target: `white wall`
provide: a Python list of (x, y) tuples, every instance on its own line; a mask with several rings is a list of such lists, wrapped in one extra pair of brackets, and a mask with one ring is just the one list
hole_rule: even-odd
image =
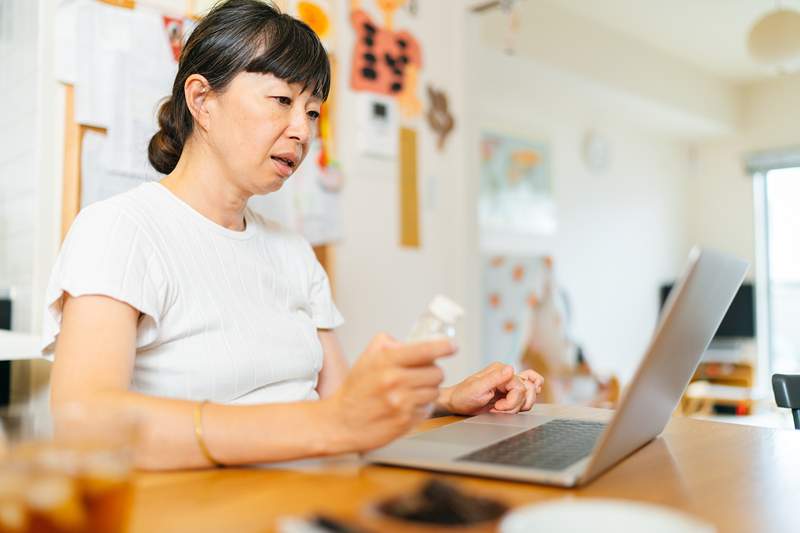
[[(601, 372), (610, 372), (628, 378), (645, 349), (656, 320), (658, 285), (678, 275), (689, 248), (685, 228), (685, 199), (688, 171), (688, 145), (659, 133), (666, 124), (657, 121), (668, 113), (631, 117), (629, 100), (620, 96), (615, 88), (594, 82), (575, 73), (525, 57), (511, 57), (493, 48), (490, 41), (487, 46), (473, 44), (467, 54), (471, 59), (468, 76), (470, 120), (470, 146), (476, 146), (481, 129), (516, 134), (535, 141), (545, 141), (551, 148), (558, 227), (557, 235), (542, 246), (554, 255), (557, 275), (570, 296), (574, 317), (574, 338), (583, 345), (590, 362)], [(591, 129), (608, 138), (612, 152), (610, 169), (600, 175), (589, 172), (581, 159), (582, 136)], [(478, 157), (474, 155), (467, 165), (469, 182), (478, 182)]]
[[(677, 274), (690, 244), (708, 245), (743, 257), (755, 265), (753, 186), (743, 167), (747, 153), (800, 145), (800, 76), (782, 77), (742, 87), (726, 83), (661, 52), (587, 20), (560, 10), (556, 1), (521, 3), (521, 21), (515, 60), (496, 54), (469, 63), (477, 73), (469, 79), (474, 88), (466, 104), (501, 110), (493, 115), (481, 116), (477, 122), (502, 123), (516, 132), (551, 141), (553, 149), (560, 231), (553, 245), (563, 281), (573, 295), (578, 340), (624, 375), (646, 341), (655, 318), (655, 285)], [(608, 176), (598, 178), (585, 172), (579, 162), (580, 132), (596, 129), (611, 137), (615, 164)], [(507, 22), (501, 15), (483, 16), (480, 29), (470, 29), (469, 44), (478, 41), (470, 36), (479, 34), (490, 49), (502, 50)], [(624, 324), (626, 335), (617, 335), (616, 323)], [(472, 134), (474, 143), (480, 126), (476, 121)], [(626, 263), (633, 250), (637, 263)], [(467, 53), (470, 58), (479, 57), (474, 50)]]
[[(752, 256), (751, 189), (741, 173), (740, 153), (744, 146), (757, 148), (796, 136), (797, 119), (782, 108), (780, 133), (765, 119), (769, 102), (790, 99), (797, 86), (762, 86), (742, 93), (678, 61), (560, 11), (547, 3), (527, 2), (538, 16), (523, 20), (522, 31), (532, 39), (522, 41), (519, 57), (513, 61), (496, 51), (505, 23), (496, 17), (475, 18), (460, 0), (421, 2), (417, 18), (401, 12), (394, 26), (410, 29), (423, 44), (424, 62), (420, 89), (430, 82), (447, 91), (457, 124), (444, 153), (435, 151), (430, 129), (421, 121), (416, 125), (420, 139), (421, 249), (400, 248), (397, 162), (362, 157), (355, 147), (355, 94), (347, 89), (352, 37), (344, 1), (339, 10), (339, 149), (347, 181), (343, 196), (345, 240), (336, 248), (336, 300), (348, 322), (339, 330), (347, 355), (353, 360), (375, 332), (385, 330), (401, 338), (432, 295), (442, 291), (465, 305), (468, 313), (460, 330), (461, 354), (444, 364), (451, 382), (480, 365), (480, 296), (476, 216), (478, 131), (484, 127), (546, 140), (551, 144), (560, 229), (554, 247), (559, 275), (574, 299), (576, 335), (599, 368), (628, 375), (656, 321), (656, 285), (678, 274), (690, 244), (696, 241)], [(55, 149), (43, 162), (43, 186), (53, 179), (39, 204), (43, 212), (36, 279), (46, 280), (56, 246), (60, 195), (61, 97), (42, 108), (52, 110), (50, 138)], [(611, 140), (613, 163), (608, 173), (599, 177), (586, 171), (580, 160), (580, 144), (587, 129), (599, 130)], [(740, 123), (759, 134), (759, 142), (733, 136)], [(725, 142), (703, 142), (690, 151), (686, 139), (700, 139), (726, 134)], [(157, 0), (166, 11), (181, 12), (183, 0)], [(52, 78), (45, 80), (44, 94), (57, 92)], [(712, 215), (710, 206), (731, 216)], [(742, 113), (742, 98), (749, 102)]]
[[(693, 151), (694, 159), (688, 197), (690, 238), (697, 243), (733, 253), (749, 261), (752, 266), (748, 278), (761, 280), (765, 273), (760, 271), (755, 229), (759, 227), (755, 219), (758, 213), (755, 203), (753, 180), (745, 171), (745, 161), (749, 155), (758, 152), (797, 147), (800, 151), (800, 74), (789, 76), (782, 76), (742, 87), (742, 125), (738, 133), (716, 140), (698, 144)], [(759, 333), (757, 381), (765, 394), (769, 394), (768, 360), (766, 338)], [(763, 302), (759, 308), (759, 332), (766, 326)]]
[[(423, 217), (423, 248), (415, 252), (398, 247), (396, 165), (362, 158), (350, 147), (342, 154), (349, 181), (344, 200), (346, 240), (337, 250), (337, 300), (349, 321), (341, 330), (347, 352), (353, 357), (375, 331), (385, 329), (401, 337), (431, 294), (444, 290), (466, 305), (467, 313), (461, 329), (462, 354), (448, 365), (451, 381), (482, 364), (480, 350), (481, 276), (476, 217), (479, 130), (486, 128), (550, 142), (560, 231), (551, 243), (561, 279), (574, 300), (574, 334), (598, 369), (628, 377), (644, 348), (657, 318), (657, 286), (679, 275), (690, 246), (687, 195), (693, 154), (687, 141), (734, 131), (740, 121), (740, 95), (735, 89), (679, 61), (540, 2), (524, 5), (517, 58), (501, 54), (506, 21), (500, 16), (475, 17), (446, 3), (424, 3), (420, 22), (429, 21), (432, 29), (414, 25), (426, 47), (426, 77), (434, 72), (455, 92), (464, 80), (463, 103), (453, 91), (458, 127), (445, 158), (431, 151), (422, 153), (422, 180), (436, 177), (436, 206), (427, 205)], [(580, 159), (582, 136), (591, 128), (609, 137), (613, 152), (613, 167), (602, 177), (587, 172)], [(354, 123), (342, 120), (343, 139), (353, 138)], [(342, 115), (352, 116), (352, 100), (346, 95)]]
[[(38, 133), (39, 153), (36, 161), (37, 191), (35, 218), (34, 262), (32, 272), (32, 302), (31, 317), (32, 331), (39, 331), (42, 320), (42, 303), (44, 299), (44, 293), (60, 240), (61, 223), (60, 214), (64, 152), (64, 122), (65, 106), (63, 86), (54, 78), (54, 33), (48, 30), (40, 33), (38, 56), (38, 91), (36, 95), (39, 112), (38, 121)], [(48, 0), (40, 0), (39, 22), (40, 28), (53, 28), (55, 13), (53, 3)]]
[[(336, 300), (347, 321), (340, 331), (344, 348), (351, 359), (356, 357), (375, 333), (384, 330), (401, 339), (408, 334), (413, 322), (436, 293), (444, 293), (467, 306), (468, 315), (474, 318), (478, 309), (467, 304), (475, 278), (469, 276), (465, 246), (474, 233), (466, 201), (463, 90), (463, 4), (457, 0), (443, 0), (435, 2), (420, 2), (417, 18), (401, 11), (394, 28), (410, 29), (423, 46), (423, 68), (419, 94), (427, 110), (428, 104), (425, 88), (428, 82), (447, 92), (451, 112), (456, 116), (456, 128), (442, 153), (436, 151), (433, 134), (421, 116), (415, 127), (419, 143), (420, 228), (422, 245), (417, 250), (399, 246), (399, 207), (398, 162), (360, 156), (355, 146), (355, 94), (347, 89), (353, 34), (348, 31), (340, 32), (342, 54), (341, 58), (339, 131), (341, 135), (340, 153), (347, 180), (343, 201), (345, 239), (336, 249)], [(469, 326), (459, 328), (460, 355), (443, 363), (450, 382), (476, 368), (478, 338)], [(347, 24), (343, 11), (340, 24)]]
[[(533, 2), (521, 2), (519, 6), (519, 27), (516, 43), (516, 54), (563, 71), (579, 73), (585, 83), (613, 88), (626, 106), (637, 105), (641, 111), (642, 127), (654, 127), (679, 137), (717, 135), (733, 131), (740, 122), (740, 107), (737, 93), (734, 87), (690, 64), (596, 22), (571, 13), (559, 5), (559, 0), (541, 0)], [(496, 10), (482, 16), (482, 38), (493, 48), (502, 50), (508, 28), (507, 18)]]
[[(555, 54), (549, 60), (517, 64), (498, 54), (474, 55), (483, 30), (459, 0), (421, 2), (417, 18), (400, 11), (394, 27), (410, 29), (423, 45), (424, 61), (420, 94), (428, 82), (446, 90), (457, 124), (444, 153), (436, 152), (429, 128), (420, 120), (416, 125), (420, 139), (421, 249), (399, 247), (398, 163), (361, 156), (355, 147), (355, 94), (347, 88), (352, 40), (345, 2), (339, 9), (339, 149), (347, 181), (343, 196), (345, 240), (336, 248), (336, 300), (347, 320), (340, 333), (346, 353), (353, 360), (377, 331), (385, 331), (402, 338), (433, 294), (444, 292), (465, 305), (467, 313), (458, 337), (462, 353), (444, 364), (451, 382), (480, 366), (480, 277), (475, 210), (477, 189), (476, 160), (478, 128), (502, 124), (505, 129), (551, 141), (561, 230), (555, 252), (561, 275), (575, 302), (575, 333), (599, 367), (626, 374), (638, 356), (656, 317), (655, 285), (676, 274), (686, 246), (680, 223), (686, 159), (683, 146), (660, 138), (678, 130), (698, 135), (726, 129), (735, 118), (728, 107), (728, 94), (714, 93), (720, 104), (713, 113), (696, 121), (686, 100), (664, 102), (643, 89), (636, 95), (632, 82), (617, 88), (586, 72), (575, 72), (575, 63)], [(589, 128), (601, 129), (612, 141), (615, 162), (608, 175), (599, 177), (586, 173), (578, 158), (582, 134)], [(629, 251), (659, 242), (632, 264)], [(600, 323), (595, 317), (610, 317), (608, 302), (617, 302), (615, 320)], [(595, 30), (596, 38), (620, 48), (614, 37)], [(182, 9), (179, 0), (159, 0), (166, 10)], [(700, 81), (706, 95), (719, 88), (705, 79)], [(561, 14), (551, 13), (553, 19), (544, 26), (566, 23)], [(638, 332), (619, 340), (619, 327)], [(480, 110), (502, 107), (502, 113), (488, 115)]]
[(13, 289), (13, 329), (27, 331), (32, 329), (33, 282), (31, 273), (34, 261), (35, 223), (38, 184), (37, 179), (37, 162), (39, 158), (38, 131), (40, 113), (37, 100), (39, 84), (38, 42), (40, 34), (38, 23), (39, 9), (38, 3), (20, 0), (7, 0), (0, 7), (4, 23), (0, 40), (0, 68), (4, 74), (0, 78), (0, 92), (4, 97), (3, 113), (0, 117), (0, 290)]
[(717, 247), (739, 255), (756, 265), (754, 226), (754, 203), (752, 178), (746, 174), (745, 161), (748, 155), (756, 152), (800, 146), (800, 75), (791, 75), (751, 84), (742, 88), (742, 125), (738, 133), (713, 141), (698, 143), (694, 151), (696, 155), (689, 192), (690, 206), (690, 238), (696, 242)]

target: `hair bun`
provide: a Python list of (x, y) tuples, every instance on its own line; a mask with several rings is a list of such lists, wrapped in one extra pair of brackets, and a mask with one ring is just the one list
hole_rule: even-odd
[(159, 172), (163, 174), (168, 174), (173, 171), (177, 164), (183, 149), (184, 140), (176, 127), (173, 110), (172, 99), (168, 98), (160, 106), (158, 116), (159, 131), (154, 134), (148, 145), (148, 158), (152, 166)]

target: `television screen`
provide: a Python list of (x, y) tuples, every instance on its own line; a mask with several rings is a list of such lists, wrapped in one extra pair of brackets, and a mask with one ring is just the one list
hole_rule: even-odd
[[(5, 407), (9, 405), (10, 401), (11, 379), (11, 361), (0, 361), (0, 407)], [(12, 303), (10, 299), (0, 298), (0, 329), (7, 330), (11, 330), (11, 305)]]
[[(755, 307), (754, 288), (751, 283), (744, 283), (740, 288), (733, 300), (720, 326), (715, 335), (714, 339), (731, 338), (751, 338), (755, 336)], [(660, 309), (662, 308), (672, 288), (673, 284), (664, 284), (660, 289)]]

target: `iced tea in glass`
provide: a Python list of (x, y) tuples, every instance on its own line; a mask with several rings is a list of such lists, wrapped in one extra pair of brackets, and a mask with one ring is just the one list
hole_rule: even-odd
[(32, 431), (16, 414), (0, 413), (5, 429), (4, 457), (0, 461), (0, 532), (61, 533), (117, 533), (126, 531), (132, 498), (130, 475), (136, 432), (136, 421), (128, 414), (102, 409), (92, 409), (84, 405), (74, 405), (60, 410), (54, 417), (49, 431)]

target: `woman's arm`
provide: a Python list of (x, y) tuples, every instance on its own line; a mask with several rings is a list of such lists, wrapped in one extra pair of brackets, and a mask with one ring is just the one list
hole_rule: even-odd
[[(132, 412), (141, 422), (140, 442), (137, 448), (137, 462), (140, 467), (152, 469), (200, 467), (209, 465), (197, 445), (193, 421), (195, 402), (153, 397), (129, 391), (135, 353), (135, 342), (139, 312), (129, 305), (105, 296), (83, 296), (76, 298), (65, 297), (61, 331), (57, 340), (55, 361), (51, 377), (51, 402), (56, 413), (58, 406), (74, 402), (84, 402), (99, 409), (118, 409)], [(299, 402), (268, 406), (232, 406), (209, 404), (203, 409), (203, 429), (208, 448), (217, 460), (231, 464), (284, 460), (339, 452), (348, 448), (347, 438), (327, 418), (333, 419), (329, 404), (318, 402)]]
[(343, 354), (341, 346), (337, 336), (334, 330), (324, 330), (320, 329), (318, 333), (324, 356), (323, 365), (318, 378), (317, 391), (322, 399), (326, 398), (333, 394), (340, 386), (343, 383), (348, 371), (348, 364)]
[[(287, 460), (368, 449), (383, 445), (405, 432), (420, 419), (417, 414), (436, 398), (442, 375), (434, 363), (436, 358), (453, 353), (454, 347), (443, 341), (401, 346), (384, 335), (378, 335), (364, 352), (337, 392), (322, 401), (244, 406), (208, 404), (203, 411), (203, 430), (207, 446), (214, 458), (227, 465)], [(73, 298), (65, 296), (62, 321), (51, 378), (51, 404), (57, 417), (58, 407), (74, 402), (84, 403), (95, 409), (131, 411), (140, 419), (141, 437), (136, 447), (136, 466), (148, 469), (172, 469), (209, 466), (197, 443), (192, 422), (196, 402), (147, 396), (129, 390), (135, 355), (135, 342), (139, 312), (129, 305), (105, 296), (84, 296)]]

